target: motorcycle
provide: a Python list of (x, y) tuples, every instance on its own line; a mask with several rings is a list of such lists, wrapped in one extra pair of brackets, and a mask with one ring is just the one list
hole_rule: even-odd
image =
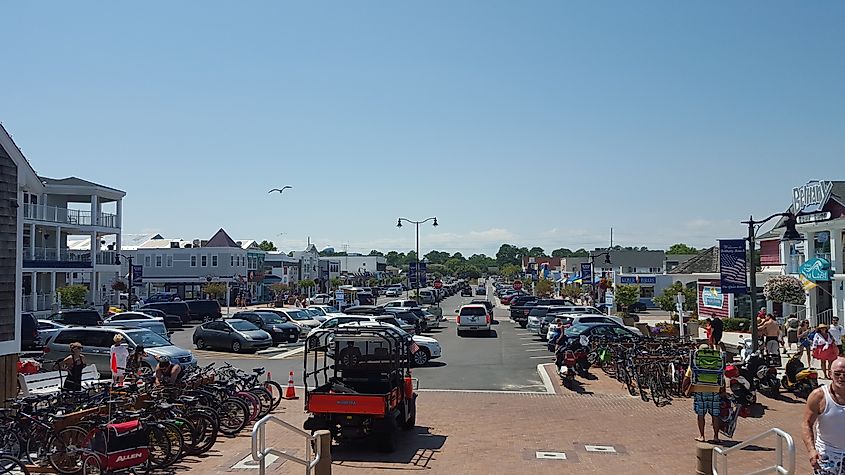
[(769, 397), (776, 397), (779, 391), (779, 382), (777, 377), (777, 373), (780, 361), (778, 355), (769, 355), (763, 356), (759, 352), (753, 350), (753, 340), (749, 337), (741, 337), (738, 342), (741, 347), (740, 354), (740, 363), (736, 365), (740, 370), (743, 377), (749, 381), (754, 389), (759, 391)]
[(800, 352), (789, 358), (785, 368), (785, 373), (781, 380), (781, 384), (784, 389), (793, 393), (800, 398), (806, 399), (812, 391), (818, 387), (818, 372), (805, 367), (800, 359)]
[(564, 387), (571, 388), (575, 380), (576, 374), (583, 376), (587, 373), (589, 366), (587, 359), (587, 350), (589, 347), (589, 341), (586, 336), (582, 335), (578, 341), (574, 341), (559, 349), (557, 357), (561, 364), (558, 371)]
[(735, 400), (740, 406), (747, 407), (756, 403), (756, 392), (754, 387), (751, 382), (743, 375), (740, 369), (737, 365), (730, 364), (726, 366), (725, 373), (726, 385), (730, 390)]

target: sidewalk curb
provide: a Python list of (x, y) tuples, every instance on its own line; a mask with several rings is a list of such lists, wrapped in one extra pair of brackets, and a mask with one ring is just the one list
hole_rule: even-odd
[(551, 363), (542, 363), (537, 365), (537, 370), (545, 388), (548, 394), (556, 394), (554, 386), (549, 375), (544, 366)]

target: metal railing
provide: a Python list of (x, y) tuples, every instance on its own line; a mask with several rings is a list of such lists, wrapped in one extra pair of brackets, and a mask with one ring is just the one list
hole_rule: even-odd
[[(310, 475), (312, 471), (321, 459), (321, 444), (317, 442), (317, 436), (308, 433), (272, 415), (267, 415), (255, 423), (252, 431), (251, 442), (251, 455), (253, 460), (259, 463), (259, 475), (265, 475), (266, 467), (266, 456), (271, 454), (300, 464), (305, 466), (305, 471), (306, 475)], [(266, 447), (265, 427), (268, 422), (273, 422), (295, 433), (300, 435), (306, 439), (306, 455), (304, 459), (299, 458), (278, 449)], [(312, 444), (316, 448), (313, 460), (311, 459), (312, 455)]]
[(51, 293), (52, 294), (37, 294), (33, 297), (31, 294), (22, 296), (22, 310), (28, 312), (33, 312), (51, 310), (55, 301), (55, 295)]
[[(777, 443), (775, 452), (776, 460), (775, 465), (756, 471), (747, 473), (746, 475), (754, 475), (770, 473), (774, 473), (784, 475), (791, 475), (795, 473), (795, 446), (792, 436), (779, 428), (773, 428), (739, 444), (729, 448), (713, 447), (712, 459), (713, 475), (728, 475), (728, 455), (732, 453), (740, 450), (772, 434), (777, 435)], [(719, 473), (720, 461), (723, 462), (724, 471)], [(784, 441), (787, 447), (784, 450)], [(786, 461), (783, 459), (786, 452)]]
[(23, 249), (24, 260), (45, 261), (80, 262), (90, 263), (91, 259), (91, 251), (72, 250), (65, 248), (34, 248), (30, 254), (29, 249)]
[(816, 325), (823, 324), (830, 325), (834, 313), (833, 309), (828, 309), (828, 310), (821, 312), (816, 315), (816, 321), (811, 323), (813, 327), (818, 326)]
[(101, 213), (93, 219), (91, 211), (73, 209), (51, 206), (40, 204), (24, 204), (23, 209), (25, 218), (61, 224), (65, 224), (77, 226), (91, 226), (93, 225), (114, 228), (118, 228), (117, 215), (109, 213)]

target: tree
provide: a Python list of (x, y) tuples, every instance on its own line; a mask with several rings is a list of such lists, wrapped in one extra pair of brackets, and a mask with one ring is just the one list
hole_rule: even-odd
[(442, 264), (446, 262), (450, 257), (449, 253), (447, 252), (432, 250), (432, 251), (424, 255), (425, 259), (430, 263), (437, 264)]
[(218, 300), (225, 297), (227, 288), (226, 284), (222, 282), (210, 282), (202, 287), (202, 292), (210, 296), (210, 298)]
[(527, 251), (527, 255), (531, 257), (547, 257), (546, 253), (545, 252), (541, 247), (535, 247), (537, 246), (533, 247)]
[(496, 255), (496, 260), (500, 268), (503, 268), (506, 264), (510, 264), (515, 265), (520, 263), (519, 255), (520, 249), (512, 245), (508, 244), (502, 244), (499, 249)]
[(676, 282), (664, 289), (662, 294), (651, 299), (662, 310), (670, 312), (676, 310), (676, 297), (678, 293), (683, 293), (685, 300), (683, 307), (685, 311), (692, 311), (697, 309), (697, 289), (693, 287), (686, 287), (680, 282)]
[(279, 250), (277, 248), (272, 241), (263, 240), (262, 242), (258, 244), (258, 247), (262, 250), (266, 252), (269, 251), (275, 251)]
[(339, 277), (332, 277), (330, 280), (330, 284), (332, 288), (337, 289), (343, 284), (343, 280)]
[(573, 251), (567, 248), (560, 248), (553, 250), (551, 256), (559, 258), (572, 256), (573, 252)]
[(638, 285), (628, 285), (620, 284), (615, 287), (614, 298), (616, 303), (626, 308), (639, 301), (640, 289)]
[(520, 274), (522, 269), (518, 265), (508, 263), (500, 268), (500, 273), (509, 280), (515, 277)]
[(582, 248), (577, 249), (579, 250), (574, 251), (570, 257), (589, 257), (589, 252)]
[(395, 267), (401, 267), (405, 262), (405, 255), (396, 251), (391, 251), (386, 254), (386, 260), (388, 265)]
[(85, 303), (88, 290), (87, 286), (80, 284), (72, 285), (61, 287), (57, 290), (60, 295), (61, 301), (63, 307), (77, 307), (82, 305)]
[(573, 300), (581, 296), (582, 290), (580, 287), (581, 286), (571, 285), (561, 287), (561, 297), (568, 298)]
[(126, 283), (122, 280), (118, 279), (113, 282), (111, 286), (112, 290), (119, 292), (123, 292), (127, 291), (128, 287)]
[(276, 283), (271, 285), (271, 289), (275, 292), (277, 296), (279, 296), (289, 291), (291, 287), (287, 284), (283, 283)]
[(676, 255), (695, 254), (700, 251), (694, 247), (690, 246), (683, 243), (678, 243), (672, 245), (666, 253), (668, 255)]
[(450, 274), (455, 275), (462, 266), (466, 265), (465, 261), (459, 259), (451, 258), (444, 263), (445, 268)]
[(297, 282), (297, 285), (303, 290), (312, 288), (316, 286), (314, 280), (310, 279), (302, 279)]
[(540, 279), (535, 286), (535, 292), (537, 296), (542, 297), (550, 297), (554, 290), (554, 285), (551, 280), (545, 279)]
[(368, 255), (371, 256), (383, 256), (385, 255), (381, 252), (377, 250), (371, 250)]
[(457, 252), (455, 252), (452, 256), (451, 258), (456, 259), (465, 260), (465, 259), (462, 254), (463, 253)]

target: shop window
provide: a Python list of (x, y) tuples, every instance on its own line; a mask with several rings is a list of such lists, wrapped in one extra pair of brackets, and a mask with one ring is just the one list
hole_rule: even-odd
[(162, 267), (162, 256), (160, 255), (156, 255), (156, 261), (155, 267)]
[(655, 296), (654, 287), (641, 287), (640, 290), (640, 298), (652, 298)]
[(212, 255), (211, 258), (211, 263), (212, 267), (217, 267), (218, 263), (218, 256), (216, 255)]
[(147, 255), (146, 255), (144, 259), (144, 266), (149, 267), (151, 267), (151, 256)]
[(232, 255), (230, 257), (230, 266), (233, 267), (235, 266), (235, 257), (236, 256)]
[(167, 267), (173, 267), (173, 257), (172, 255), (169, 255), (166, 257), (166, 261)]
[(203, 255), (201, 257), (201, 267), (207, 267), (207, 257), (209, 256)]

